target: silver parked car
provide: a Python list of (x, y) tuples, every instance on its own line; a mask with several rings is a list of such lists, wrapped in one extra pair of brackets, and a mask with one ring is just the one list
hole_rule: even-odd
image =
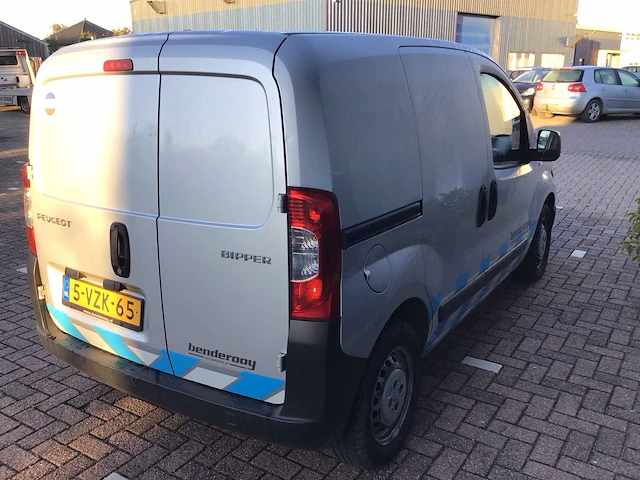
[[(94, 378), (155, 404), (269, 441), (308, 449), (332, 446), (339, 459), (366, 468), (390, 461), (404, 443), (418, 399), (420, 360), (512, 272), (533, 281), (545, 272), (555, 211), (555, 187), (550, 163), (560, 156), (560, 135), (548, 129), (535, 134), (522, 100), (503, 70), (490, 57), (463, 45), (422, 38), (342, 34), (290, 34), (232, 31), (163, 33), (98, 40), (61, 49), (44, 62), (37, 79), (31, 119), (29, 159), (23, 170), (25, 218), (29, 251), (29, 280), (39, 338), (50, 352)], [(101, 112), (92, 123), (85, 120), (87, 110)]]
[(555, 69), (550, 71), (537, 86), (534, 104), (539, 116), (548, 117), (555, 114), (579, 116), (584, 121), (590, 123), (596, 122), (604, 115), (613, 114), (640, 113), (640, 79), (626, 70), (607, 67), (591, 66)]

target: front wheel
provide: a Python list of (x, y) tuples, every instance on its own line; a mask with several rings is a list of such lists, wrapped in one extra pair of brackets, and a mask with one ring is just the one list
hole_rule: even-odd
[(594, 123), (598, 121), (602, 116), (602, 103), (596, 99), (592, 99), (587, 105), (587, 106), (581, 115), (581, 121), (588, 123)]
[(551, 236), (551, 232), (553, 221), (553, 216), (551, 210), (548, 205), (544, 205), (540, 216), (532, 242), (523, 261), (516, 271), (516, 275), (520, 278), (529, 281), (535, 281), (541, 278), (545, 271), (548, 259)]
[(333, 450), (338, 459), (355, 467), (369, 470), (390, 462), (399, 452), (408, 433), (416, 406), (419, 387), (419, 370), (420, 348), (415, 331), (406, 323), (398, 320), (389, 325), (382, 333), (371, 354), (353, 408), (345, 433)]
[(21, 110), (23, 113), (28, 114), (30, 113), (30, 103), (28, 97), (24, 96), (22, 96), (18, 98), (18, 102)]

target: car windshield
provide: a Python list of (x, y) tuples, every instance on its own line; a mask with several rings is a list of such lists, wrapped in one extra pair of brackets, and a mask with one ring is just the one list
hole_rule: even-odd
[(579, 69), (560, 69), (556, 70), (551, 70), (543, 79), (544, 82), (553, 82), (564, 83), (577, 82), (581, 81), (584, 71)]
[(514, 82), (527, 83), (532, 83), (536, 74), (535, 71), (528, 71), (520, 75), (513, 80)]

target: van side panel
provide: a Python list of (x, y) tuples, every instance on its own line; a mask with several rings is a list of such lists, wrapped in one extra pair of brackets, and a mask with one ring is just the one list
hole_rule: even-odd
[[(419, 210), (422, 197), (422, 175), (415, 127), (409, 94), (396, 44), (373, 37), (323, 34), (319, 35), (293, 35), (286, 40), (277, 53), (274, 72), (281, 93), (287, 157), (288, 185), (331, 190), (338, 197), (342, 229), (357, 229), (360, 224), (414, 204)], [(426, 306), (429, 302), (424, 286), (424, 264), (419, 223), (414, 219), (394, 228), (383, 228), (375, 237), (349, 245), (343, 252), (341, 345), (345, 354), (367, 358), (381, 331), (395, 310), (406, 300), (417, 298)]]
[(393, 43), (367, 36), (322, 34), (318, 35), (293, 35), (284, 42), (277, 54), (274, 71), (281, 93), (287, 155), (287, 176), (289, 185), (332, 190), (338, 198), (342, 227), (347, 228), (422, 200), (421, 170), (411, 104), (397, 48)]
[[(487, 224), (478, 226), (476, 217), (480, 189), (487, 181), (487, 160), (488, 154), (483, 115), (473, 71), (466, 53), (450, 49), (427, 47), (402, 47), (400, 51), (414, 108), (423, 169), (424, 214), (421, 220), (423, 235), (427, 289), (430, 293), (435, 321), (432, 326), (432, 342), (436, 340), (460, 321), (474, 304), (468, 296), (476, 284), (481, 287), (486, 263), (484, 248)], [(440, 311), (439, 307), (453, 300), (453, 306)]]

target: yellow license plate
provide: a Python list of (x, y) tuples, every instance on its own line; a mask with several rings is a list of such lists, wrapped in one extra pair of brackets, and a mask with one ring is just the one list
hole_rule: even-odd
[(105, 289), (64, 275), (62, 298), (63, 304), (70, 307), (112, 323), (137, 331), (142, 331), (142, 318), (144, 301), (138, 298)]

